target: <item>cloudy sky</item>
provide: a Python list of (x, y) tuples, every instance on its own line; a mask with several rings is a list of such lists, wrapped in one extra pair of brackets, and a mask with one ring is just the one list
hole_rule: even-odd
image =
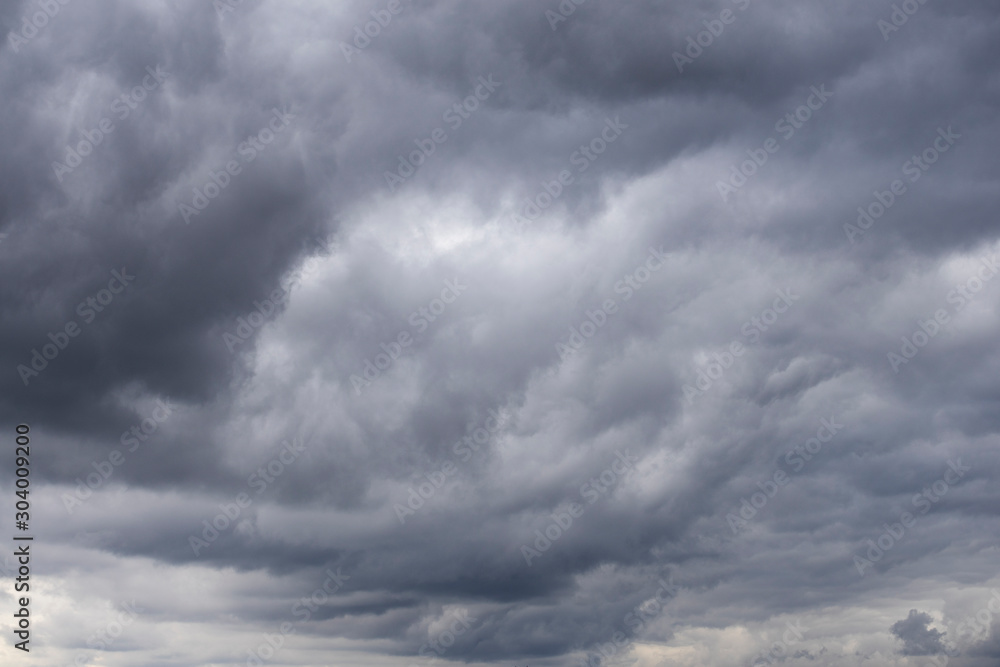
[[(985, 0), (213, 0), (10, 0), (0, 5), (0, 342), (0, 426), (9, 453), (0, 458), (0, 511), (3, 517), (0, 662), (6, 665), (443, 667), (453, 664), (549, 667), (994, 666), (1000, 664), (1000, 223), (1000, 7)], [(31, 534), (30, 654), (16, 649), (13, 535)], [(30, 426), (30, 530), (15, 529), (14, 438), (17, 424)]]

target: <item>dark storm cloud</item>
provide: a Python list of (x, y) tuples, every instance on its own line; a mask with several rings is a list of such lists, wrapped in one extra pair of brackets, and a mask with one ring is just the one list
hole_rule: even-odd
[(903, 642), (901, 653), (905, 655), (920, 656), (933, 655), (945, 652), (945, 647), (941, 640), (946, 634), (929, 627), (932, 621), (930, 614), (919, 612), (915, 609), (910, 611), (907, 618), (896, 623), (890, 628), (893, 634)]
[[(565, 665), (635, 659), (641, 665), (751, 664), (762, 655), (796, 665), (862, 660), (941, 653), (944, 628), (983, 606), (978, 594), (996, 584), (997, 473), (997, 162), (997, 9), (988, 2), (907, 2), (892, 31), (893, 2), (489, 2), (215, 3), (153, 0), (92, 6), (70, 0), (28, 42), (0, 46), (0, 234), (4, 423), (30, 422), (42, 447), (32, 465), (49, 542), (68, 551), (40, 557), (47, 576), (73, 582), (46, 607), (101, 609), (108, 597), (137, 597), (146, 608), (112, 657), (152, 664), (244, 663), (266, 634), (283, 639), (273, 664), (405, 664), (419, 660)], [(981, 667), (995, 654), (995, 631), (958, 637), (957, 667)], [(66, 629), (57, 658), (69, 664), (94, 629), (53, 610)], [(15, 32), (38, 5), (25, 1), (0, 7), (0, 25)], [(106, 118), (114, 126), (87, 155), (72, 155)], [(280, 466), (282, 442), (298, 435), (309, 444)], [(197, 624), (182, 646), (163, 624)], [(350, 577), (323, 589), (331, 570)], [(860, 207), (873, 218), (857, 231)], [(154, 420), (157, 399), (172, 409)]]

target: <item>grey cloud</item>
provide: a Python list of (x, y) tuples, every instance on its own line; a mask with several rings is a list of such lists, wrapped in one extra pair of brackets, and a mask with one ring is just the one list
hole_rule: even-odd
[(942, 641), (945, 634), (929, 626), (933, 621), (930, 615), (912, 609), (906, 619), (897, 622), (890, 628), (892, 633), (903, 642), (902, 655), (911, 656), (924, 656), (941, 654), (945, 652), (945, 647)]
[[(61, 628), (37, 639), (63, 665), (81, 651), (112, 664), (240, 664), (285, 622), (295, 623), (271, 664), (421, 664), (459, 611), (478, 619), (434, 658), (451, 662), (561, 666), (600, 663), (750, 665), (798, 621), (810, 630), (775, 659), (791, 665), (877, 664), (878, 657), (939, 655), (948, 640), (931, 620), (974, 614), (996, 580), (997, 492), (997, 285), (987, 266), (997, 251), (997, 9), (992, 3), (681, 1), (582, 2), (553, 29), (546, 15), (561, 2), (406, 1), (386, 20), (390, 0), (350, 3), (245, 1), (222, 13), (203, 1), (86, 4), (71, 0), (24, 46), (0, 45), (0, 271), (2, 422), (32, 424), (33, 521), (37, 521), (39, 600)], [(146, 609), (112, 650), (99, 655), (85, 644), (116, 600), (134, 598)], [(296, 435), (309, 435), (308, 448), (259, 492), (249, 481)], [(199, 555), (188, 542), (242, 492), (253, 499)], [(124, 268), (136, 279), (90, 320), (77, 311)], [(122, 118), (111, 107), (158, 65), (170, 75)], [(957, 667), (985, 667), (995, 653), (995, 630), (962, 644)], [(54, 170), (106, 117), (115, 127), (69, 174)], [(501, 83), (455, 128), (446, 115), (488, 76)], [(339, 568), (351, 578), (296, 617), (293, 606)], [(157, 399), (174, 409), (133, 452), (126, 435), (149, 419)], [(680, 589), (636, 629), (636, 612), (670, 576)], [(70, 514), (63, 498), (86, 490), (116, 450), (125, 456)], [(924, 169), (914, 163), (949, 126), (961, 136)], [(392, 190), (385, 178), (429, 141), (435, 148)], [(879, 29), (895, 5), (920, 6), (887, 40)], [(35, 1), (0, 7), (0, 26), (16, 31)], [(600, 476), (624, 450), (636, 459), (633, 473), (604, 483)], [(875, 202), (885, 208), (853, 243), (845, 229)], [(341, 46), (370, 24), (371, 42), (347, 61)], [(701, 52), (679, 71), (674, 56), (706, 30)], [(791, 124), (819, 85), (834, 94)], [(718, 186), (745, 168), (751, 172), (724, 202)], [(275, 108), (295, 118), (265, 142)], [(972, 468), (941, 488), (949, 460)], [(520, 548), (553, 534), (529, 565)], [(786, 311), (774, 306), (779, 289), (800, 295)], [(455, 279), (469, 287), (448, 303), (441, 291)], [(573, 502), (583, 513), (563, 528), (557, 519)], [(844, 426), (821, 443), (821, 419)], [(628, 125), (613, 141), (601, 136), (608, 123)], [(12, 460), (2, 461), (0, 487), (9, 490)], [(46, 364), (24, 383), (35, 350)], [(897, 178), (906, 189), (884, 205)]]

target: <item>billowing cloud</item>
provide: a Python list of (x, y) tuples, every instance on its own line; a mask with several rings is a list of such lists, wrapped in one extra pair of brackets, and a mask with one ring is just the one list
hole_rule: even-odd
[[(956, 667), (995, 663), (1000, 403), (1000, 247), (997, 128), (1000, 13), (993, 2), (650, 1), (258, 0), (18, 1), (0, 6), (0, 277), (0, 421), (12, 441), (18, 423), (31, 426), (32, 652), (24, 658), (7, 614), (0, 655), (18, 664), (199, 665), (620, 665), (913, 665), (946, 657)], [(0, 514), (15, 517), (15, 460), (0, 460)], [(8, 556), (0, 601), (12, 610), (15, 561)]]
[(894, 635), (903, 642), (901, 653), (908, 656), (924, 656), (944, 653), (946, 649), (942, 641), (946, 633), (929, 627), (933, 620), (930, 615), (913, 609), (906, 618), (893, 624), (890, 629)]

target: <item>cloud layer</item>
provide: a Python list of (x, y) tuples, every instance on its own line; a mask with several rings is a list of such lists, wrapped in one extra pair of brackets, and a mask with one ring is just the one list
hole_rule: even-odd
[[(32, 425), (33, 635), (29, 664), (194, 665), (492, 665), (865, 665), (986, 667), (997, 663), (1000, 410), (998, 181), (1000, 10), (984, 0), (814, 3), (749, 0), (647, 2), (395, 0), (369, 2), (152, 0), (90, 4), (57, 0), (0, 6), (0, 151), (1, 420)], [(14, 516), (13, 460), (0, 462), (0, 512)], [(6, 619), (0, 656), (21, 661)]]

